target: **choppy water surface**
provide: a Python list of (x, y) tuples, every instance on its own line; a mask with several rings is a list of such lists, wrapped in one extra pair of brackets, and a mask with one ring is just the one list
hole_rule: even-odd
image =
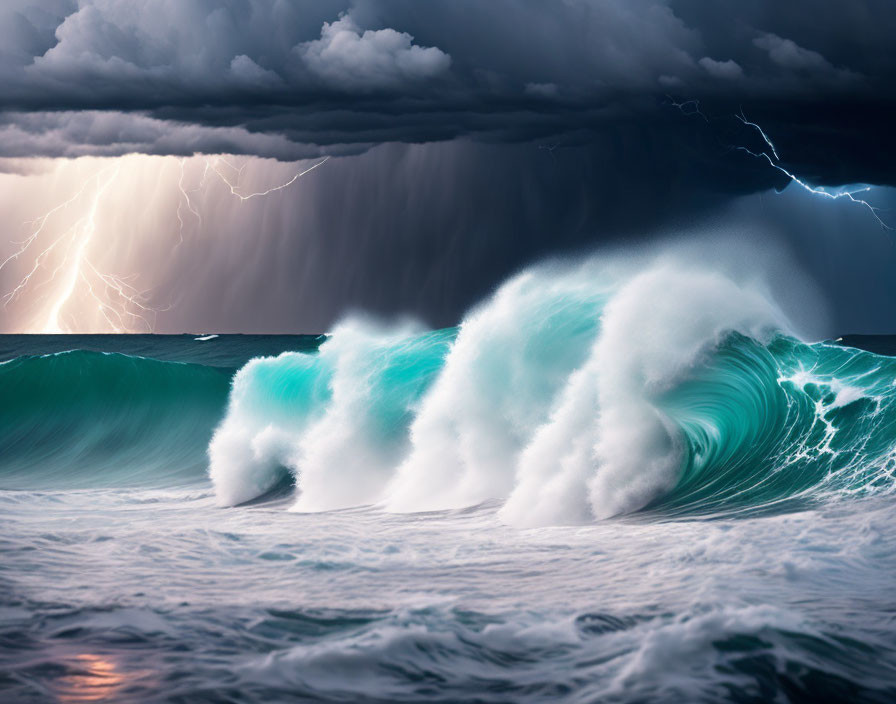
[(276, 504), (223, 511), (201, 490), (3, 494), (2, 641), (3, 688), (9, 701), (276, 701), (302, 697), (336, 701), (513, 701), (694, 700), (891, 701), (896, 681), (893, 591), (896, 536), (892, 503), (879, 500), (765, 518), (678, 522), (610, 521), (592, 526), (518, 530), (499, 524), (493, 507), (418, 515), (390, 515), (371, 509), (292, 514)]
[(665, 269), (635, 272), (607, 282), (586, 268), (532, 270), (508, 283), (458, 328), (438, 331), (348, 321), (326, 337), (7, 337), (0, 340), (0, 699), (17, 702), (526, 701), (893, 701), (896, 697), (896, 458), (896, 360), (886, 355), (893, 339), (854, 340), (875, 353), (832, 342), (801, 342), (776, 307), (757, 292), (718, 275)]

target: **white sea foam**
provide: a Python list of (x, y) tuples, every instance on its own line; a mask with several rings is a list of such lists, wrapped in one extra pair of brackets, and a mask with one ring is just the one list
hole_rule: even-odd
[(390, 487), (386, 504), (391, 510), (410, 511), (456, 508), (508, 496), (514, 485), (518, 456), (539, 426), (547, 420), (554, 398), (572, 372), (583, 362), (596, 335), (601, 307), (613, 289), (595, 264), (565, 271), (549, 268), (524, 273), (503, 286), (492, 299), (465, 320), (436, 383), (426, 395), (411, 428), (412, 447)]
[(786, 325), (782, 314), (757, 291), (744, 287), (719, 274), (663, 265), (635, 276), (616, 293), (603, 311), (601, 331), (586, 364), (572, 376), (549, 422), (539, 428), (520, 460), (517, 484), (501, 514), (512, 523), (538, 525), (602, 518), (638, 509), (674, 483), (679, 465), (679, 447), (667, 421), (651, 402), (653, 395), (671, 385), (681, 371), (692, 365), (699, 355), (732, 329), (757, 338)]
[(287, 471), (293, 473), (300, 492), (295, 508), (302, 511), (317, 511), (375, 502), (406, 451), (408, 419), (422, 389), (439, 368), (446, 343), (445, 333), (428, 333), (408, 324), (386, 330), (367, 321), (353, 320), (340, 325), (314, 355), (290, 353), (251, 361), (235, 377), (227, 414), (209, 446), (210, 472), (220, 504), (231, 505), (252, 499), (272, 488)]
[(637, 269), (593, 260), (574, 267), (542, 266), (516, 276), (464, 320), (452, 343), (452, 331), (426, 333), (409, 325), (387, 328), (355, 320), (338, 326), (316, 354), (289, 354), (252, 361), (236, 376), (227, 415), (210, 446), (211, 474), (220, 504), (229, 505), (251, 499), (273, 487), (286, 470), (293, 474), (299, 491), (295, 510), (317, 511), (379, 502), (392, 511), (421, 511), (464, 507), (490, 500), (507, 501), (501, 513), (505, 521), (524, 526), (582, 522), (636, 510), (673, 485), (680, 465), (679, 439), (652, 400), (731, 330), (756, 338), (788, 326), (783, 315), (756, 287), (740, 283), (724, 275), (665, 259)]

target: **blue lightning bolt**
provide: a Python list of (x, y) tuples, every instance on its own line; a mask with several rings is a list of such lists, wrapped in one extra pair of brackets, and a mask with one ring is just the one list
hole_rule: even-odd
[(762, 138), (771, 150), (776, 161), (780, 160), (776, 149), (773, 143), (761, 127), (757, 124), (748, 120), (747, 120), (742, 107), (741, 110), (741, 114), (734, 116), (745, 125), (753, 128), (758, 131)]
[[(815, 187), (781, 165), (778, 151), (772, 140), (759, 124), (749, 120), (741, 107), (741, 112), (735, 115), (736, 119), (744, 125), (753, 129), (758, 133), (770, 151), (771, 155), (765, 150), (757, 152), (743, 146), (734, 146), (733, 149), (746, 153), (753, 157), (766, 160), (770, 166), (786, 176), (790, 181), (811, 194), (831, 200), (846, 199), (867, 209), (874, 217), (883, 229), (890, 231), (896, 231), (894, 227), (885, 222), (879, 214), (882, 209), (873, 205), (863, 198), (857, 196), (871, 191), (873, 187), (864, 185), (853, 189), (842, 189), (831, 192), (823, 187)], [(698, 115), (708, 123), (709, 119), (700, 109), (698, 100), (692, 100), (677, 102), (667, 95), (671, 105), (687, 116)]]
[(868, 209), (883, 228), (892, 232), (895, 228), (887, 224), (878, 214), (881, 209), (860, 198), (856, 198), (857, 194), (870, 192), (872, 187), (866, 186), (853, 190), (842, 190), (835, 192), (828, 191), (821, 187), (814, 187), (809, 184), (778, 164), (765, 152), (754, 152), (745, 147), (739, 146), (735, 148), (757, 158), (765, 158), (772, 167), (784, 174), (794, 183), (810, 193), (819, 196), (832, 200), (846, 199)]
[(680, 102), (676, 101), (670, 96), (666, 95), (669, 104), (677, 109), (687, 116), (699, 115), (705, 122), (709, 123), (709, 119), (702, 111), (700, 107), (700, 101), (695, 99)]

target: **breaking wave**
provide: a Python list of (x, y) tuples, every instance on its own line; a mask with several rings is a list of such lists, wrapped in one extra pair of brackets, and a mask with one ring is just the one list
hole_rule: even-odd
[(831, 498), (893, 489), (896, 360), (837, 345), (800, 342), (782, 311), (761, 288), (719, 273), (666, 262), (638, 270), (612, 270), (590, 261), (578, 267), (546, 266), (530, 270), (509, 281), (456, 328), (429, 332), (410, 325), (386, 328), (361, 319), (344, 323), (313, 353), (290, 353), (251, 361), (235, 375), (225, 417), (209, 445), (210, 473), (220, 505), (233, 505), (256, 498), (291, 477), (297, 485), (295, 511), (317, 511), (372, 504), (403, 512), (453, 509), (499, 500), (503, 519), (520, 526), (578, 523), (640, 511), (674, 515), (707, 515), (785, 509)]
[(619, 515), (704, 516), (791, 510), (829, 499), (892, 491), (896, 483), (896, 359), (834, 344), (802, 342), (773, 300), (759, 287), (721, 273), (668, 261), (645, 267), (611, 268), (594, 261), (582, 265), (534, 267), (509, 281), (456, 328), (431, 331), (412, 324), (386, 326), (361, 319), (349, 320), (301, 351), (253, 359), (239, 369), (84, 351), (20, 357), (1, 364), (0, 487), (7, 489), (55, 489), (202, 484), (210, 475), (219, 505), (244, 504), (294, 483), (294, 511), (315, 512), (370, 504), (395, 512), (435, 511), (498, 502), (502, 519), (516, 526), (576, 524)]

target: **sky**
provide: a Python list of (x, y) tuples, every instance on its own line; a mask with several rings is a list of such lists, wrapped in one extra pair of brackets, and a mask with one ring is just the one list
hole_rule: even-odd
[(355, 310), (383, 317), (411, 316), (434, 326), (451, 325), (511, 273), (541, 259), (656, 246), (675, 238), (744, 242), (781, 258), (813, 280), (834, 332), (893, 332), (896, 294), (891, 275), (896, 259), (896, 140), (892, 129), (896, 79), (896, 8), (889, 0), (757, 2), (678, 0), (430, 0), (289, 1), (283, 0), (7, 0), (0, 7), (0, 332), (321, 332)]

